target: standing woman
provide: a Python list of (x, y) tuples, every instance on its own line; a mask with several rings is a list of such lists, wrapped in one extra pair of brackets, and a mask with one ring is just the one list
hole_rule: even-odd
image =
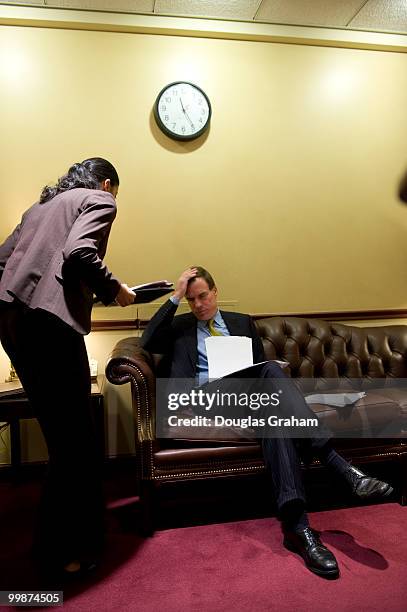
[(38, 523), (34, 539), (34, 553), (45, 569), (50, 568), (68, 572), (82, 572), (100, 552), (103, 541), (104, 512), (100, 458), (90, 406), (90, 370), (83, 336), (90, 331), (93, 294), (106, 305), (115, 300), (122, 307), (134, 302), (134, 293), (111, 274), (103, 262), (111, 226), (115, 217), (119, 178), (112, 164), (101, 158), (91, 158), (72, 166), (54, 187), (44, 187), (39, 200), (24, 213), (20, 224), (0, 247), (0, 339), (15, 368), (38, 419), (47, 444), (49, 453), (48, 474), (40, 505)]

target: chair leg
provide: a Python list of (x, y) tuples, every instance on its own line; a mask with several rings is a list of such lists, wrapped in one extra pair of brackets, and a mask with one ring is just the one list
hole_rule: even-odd
[(154, 534), (155, 528), (155, 509), (156, 495), (154, 483), (153, 481), (145, 480), (140, 481), (140, 492), (141, 516), (140, 533), (145, 537), (150, 537)]
[(401, 496), (400, 504), (403, 506), (407, 505), (407, 454), (402, 454), (400, 460), (400, 468), (401, 476), (400, 480)]

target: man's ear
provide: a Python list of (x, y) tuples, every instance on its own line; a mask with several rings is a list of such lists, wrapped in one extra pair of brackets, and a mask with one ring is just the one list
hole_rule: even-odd
[(218, 295), (218, 291), (216, 286), (215, 287), (214, 285), (213, 290), (216, 297)]
[(110, 179), (105, 179), (101, 184), (101, 188), (103, 191), (110, 192), (111, 190), (111, 183)]

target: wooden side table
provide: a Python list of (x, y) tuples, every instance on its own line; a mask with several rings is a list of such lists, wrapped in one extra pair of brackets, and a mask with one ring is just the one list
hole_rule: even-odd
[[(16, 382), (9, 383), (0, 383), (0, 423), (8, 423), (10, 430), (10, 455), (12, 472), (16, 474), (21, 466), (21, 447), (20, 424), (20, 419), (31, 419), (36, 418), (30, 404), (20, 383)], [(95, 421), (97, 438), (99, 440), (100, 452), (103, 458), (105, 457), (105, 431), (104, 402), (103, 389), (105, 380), (105, 376), (98, 376), (96, 380), (92, 380), (91, 397), (91, 408), (93, 412)]]

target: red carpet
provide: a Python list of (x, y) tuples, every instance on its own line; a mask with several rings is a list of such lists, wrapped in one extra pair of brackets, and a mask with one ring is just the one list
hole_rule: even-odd
[[(64, 588), (64, 609), (75, 611), (112, 610), (212, 612), (312, 611), (367, 612), (405, 612), (407, 600), (407, 509), (395, 503), (311, 513), (312, 526), (320, 531), (323, 540), (337, 556), (342, 575), (337, 581), (327, 581), (312, 574), (305, 567), (301, 558), (283, 549), (278, 520), (269, 518), (158, 531), (152, 538), (143, 540), (134, 533), (133, 526), (135, 501), (117, 505), (109, 510), (109, 542), (103, 566), (84, 583)], [(14, 489), (12, 500), (2, 485), (1, 521), (2, 541), (0, 550), (1, 574), (1, 589), (32, 589), (36, 587), (35, 571), (27, 557), (30, 523), (36, 496), (32, 489), (27, 503), (27, 485)]]

